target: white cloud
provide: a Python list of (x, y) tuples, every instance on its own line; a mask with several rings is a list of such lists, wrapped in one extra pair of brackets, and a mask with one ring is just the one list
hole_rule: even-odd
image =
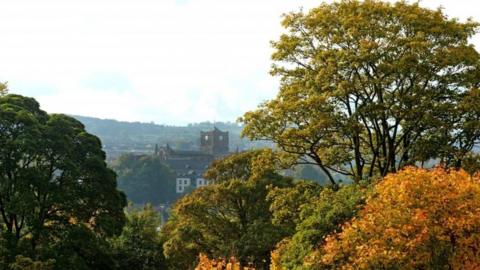
[[(36, 97), (47, 111), (77, 114), (133, 121), (154, 121), (158, 123), (181, 124), (209, 120), (234, 120), (245, 111), (256, 107), (258, 103), (275, 95), (277, 86), (276, 80), (268, 75), (271, 51), (269, 41), (277, 38), (281, 32), (280, 15), (303, 6), (307, 9), (319, 4), (319, 1), (271, 0), (178, 0), (46, 0), (42, 1), (28, 0), (0, 1), (0, 31), (2, 38), (0, 45), (0, 80), (9, 80), (12, 91)], [(444, 6), (447, 13), (463, 19), (470, 16), (480, 19), (480, 12), (474, 1), (459, 0), (425, 1), (421, 4), (431, 7)]]

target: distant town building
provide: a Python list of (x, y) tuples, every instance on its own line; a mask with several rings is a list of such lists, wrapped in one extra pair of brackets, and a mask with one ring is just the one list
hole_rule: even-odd
[(209, 184), (208, 180), (203, 178), (203, 174), (205, 171), (214, 160), (226, 156), (229, 152), (229, 136), (228, 132), (224, 132), (214, 127), (213, 131), (201, 132), (200, 137), (200, 147), (199, 151), (191, 151), (173, 150), (168, 144), (160, 148), (157, 144), (155, 147), (155, 155), (159, 156), (161, 160), (165, 162), (176, 174), (176, 193), (183, 193), (193, 188), (204, 186)]

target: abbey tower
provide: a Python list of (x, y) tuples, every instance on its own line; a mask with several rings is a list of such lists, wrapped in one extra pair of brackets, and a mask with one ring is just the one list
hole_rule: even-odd
[(228, 132), (224, 132), (214, 127), (213, 131), (201, 132), (200, 141), (200, 150), (205, 153), (213, 155), (217, 157), (225, 155), (229, 153), (229, 141)]

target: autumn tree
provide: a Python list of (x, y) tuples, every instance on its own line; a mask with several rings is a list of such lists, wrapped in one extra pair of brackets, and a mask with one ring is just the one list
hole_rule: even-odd
[[(123, 208), (126, 204), (125, 195), (116, 189), (116, 174), (106, 166), (104, 153), (98, 138), (86, 132), (82, 124), (69, 116), (58, 114), (48, 114), (40, 108), (38, 103), (32, 98), (11, 94), (0, 97), (0, 215), (2, 225), (0, 229), (10, 255), (9, 261), (13, 261), (14, 256), (21, 254), (36, 260), (43, 255), (48, 257), (58, 251), (48, 249), (52, 245), (75, 243), (76, 247), (71, 249), (73, 253), (80, 252), (81, 248), (76, 241), (80, 239), (91, 239), (92, 243), (105, 236), (110, 236), (120, 232), (124, 222)], [(85, 264), (93, 267), (95, 258), (87, 258), (86, 254), (80, 254), (77, 258), (84, 260)], [(70, 238), (81, 234), (81, 238)]]
[(480, 269), (480, 179), (478, 175), (474, 177), (464, 171), (448, 170), (437, 168), (430, 171), (411, 167), (396, 174), (391, 174), (377, 184), (373, 193), (368, 199), (365, 207), (358, 217), (345, 224), (342, 233), (330, 235), (323, 246), (312, 256), (307, 259), (307, 263), (314, 269)]
[(478, 28), (478, 23), (469, 20), (464, 22), (448, 18), (441, 9), (432, 10), (404, 2), (391, 3), (373, 0), (344, 0), (328, 4), (323, 4), (307, 12), (293, 12), (285, 15), (282, 24), (286, 30), (279, 40), (272, 42), (274, 50), (271, 74), (280, 78), (280, 90), (276, 98), (261, 104), (257, 110), (246, 113), (240, 120), (246, 125), (243, 134), (251, 139), (269, 140), (275, 142), (282, 151), (296, 157), (296, 163), (315, 164), (321, 168), (333, 185), (337, 184), (332, 173), (345, 175), (357, 181), (377, 175), (383, 176), (407, 165), (438, 158), (445, 166), (460, 166), (464, 158), (478, 142), (480, 134), (480, 112), (476, 104), (480, 104), (480, 82), (479, 55), (469, 40)]

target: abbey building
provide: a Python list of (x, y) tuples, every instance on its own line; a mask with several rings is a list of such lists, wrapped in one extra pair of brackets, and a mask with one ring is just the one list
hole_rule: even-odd
[(224, 132), (214, 127), (213, 131), (201, 132), (200, 137), (200, 149), (197, 151), (184, 151), (172, 149), (168, 144), (163, 147), (156, 146), (155, 151), (155, 155), (159, 156), (161, 160), (165, 162), (176, 174), (176, 193), (184, 193), (189, 190), (209, 184), (207, 180), (203, 178), (203, 174), (205, 171), (214, 160), (228, 155), (229, 151), (229, 141), (228, 132)]

